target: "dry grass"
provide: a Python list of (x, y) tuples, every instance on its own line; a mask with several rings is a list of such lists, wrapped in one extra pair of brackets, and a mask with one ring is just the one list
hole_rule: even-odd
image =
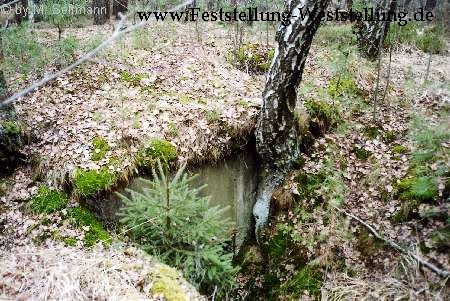
[[(90, 251), (73, 248), (69, 248), (59, 245), (51, 245), (44, 247), (28, 246), (15, 248), (9, 252), (1, 251), (0, 256), (0, 300), (52, 300), (162, 300), (161, 296), (151, 296), (149, 292), (152, 285), (151, 274), (160, 269), (162, 265), (156, 262), (149, 256), (135, 249), (105, 249), (98, 247)], [(200, 298), (197, 292), (184, 280), (180, 276), (179, 284), (185, 292), (188, 300), (196, 300)]]
[(408, 256), (403, 256), (399, 261), (395, 270), (388, 274), (374, 273), (367, 275), (359, 275), (355, 277), (350, 277), (343, 273), (334, 273), (328, 275), (328, 279), (322, 288), (322, 300), (326, 301), (351, 300), (430, 300), (438, 301), (447, 300), (448, 292), (446, 285), (447, 279), (440, 281), (433, 282), (420, 269), (418, 262)]

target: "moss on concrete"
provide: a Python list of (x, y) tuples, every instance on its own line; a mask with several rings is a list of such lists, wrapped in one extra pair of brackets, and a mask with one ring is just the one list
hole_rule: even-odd
[(186, 291), (180, 285), (181, 282), (184, 281), (180, 273), (168, 267), (164, 266), (157, 266), (152, 273), (153, 283), (150, 290), (150, 293), (155, 294), (162, 294), (167, 301), (188, 301), (188, 296), (187, 298)]

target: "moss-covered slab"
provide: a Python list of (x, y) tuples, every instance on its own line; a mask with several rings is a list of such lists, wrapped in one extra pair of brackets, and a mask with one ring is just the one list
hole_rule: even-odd
[(168, 301), (188, 301), (190, 300), (189, 296), (186, 292), (186, 288), (190, 286), (187, 282), (182, 276), (181, 273), (167, 266), (163, 265), (157, 265), (152, 272), (151, 277), (153, 282), (149, 292), (154, 295), (161, 295)]

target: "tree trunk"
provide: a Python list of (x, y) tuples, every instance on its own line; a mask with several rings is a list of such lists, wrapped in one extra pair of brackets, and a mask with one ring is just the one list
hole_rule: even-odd
[[(389, 29), (390, 22), (388, 22), (387, 13), (390, 12), (394, 12), (396, 8), (396, 0), (378, 0), (376, 4), (373, 8), (373, 20), (370, 20), (357, 22), (357, 27), (358, 41), (359, 47), (362, 52), (367, 58), (374, 59), (377, 57), (379, 50), (379, 46), (383, 44), (385, 36)], [(375, 16), (375, 12), (386, 13), (386, 18), (378, 20)], [(369, 17), (371, 14), (369, 9), (369, 11)]]
[[(36, 13), (34, 16), (35, 23), (36, 22), (41, 22), (43, 19), (43, 15), (40, 13)], [(35, 5), (40, 8), (41, 6), (42, 8), (42, 0), (34, 0)]]
[(16, 11), (15, 17), (17, 24), (19, 24), (23, 21), (27, 21), (28, 19), (28, 8), (27, 10), (28, 4), (28, 0), (20, 0), (20, 4), (16, 4), (16, 6), (20, 6), (20, 10), (21, 11), (17, 10)]
[(114, 15), (116, 19), (120, 19), (119, 14), (120, 13), (125, 14), (128, 10), (128, 0), (113, 0), (113, 15)]
[[(24, 157), (18, 152), (20, 148), (24, 146), (25, 142), (24, 136), (22, 132), (20, 123), (18, 122), (14, 106), (11, 104), (4, 106), (0, 105), (0, 176), (6, 175), (12, 172), (20, 160)], [(0, 71), (0, 102), (9, 96), (7, 82), (2, 69)], [(3, 55), (2, 38), (0, 31), (0, 65), (4, 59)]]
[[(290, 11), (292, 16), (298, 16), (291, 19), (292, 24), (288, 26), (280, 25), (276, 35), (277, 46), (273, 61), (267, 76), (265, 88), (263, 95), (263, 103), (260, 113), (256, 131), (256, 138), (257, 150), (262, 162), (260, 170), (256, 203), (253, 210), (256, 224), (256, 236), (259, 241), (261, 231), (267, 222), (269, 213), (270, 201), (273, 192), (283, 179), (285, 175), (297, 160), (300, 154), (300, 139), (294, 118), (297, 98), (297, 89), (301, 80), (306, 58), (314, 35), (320, 24), (320, 12), (324, 11), (328, 4), (329, 0), (288, 0), (285, 4), (285, 11)], [(300, 17), (300, 10), (301, 6), (305, 12), (308, 7), (311, 13), (304, 21)]]
[(93, 4), (94, 21), (94, 25), (100, 25), (104, 24), (108, 21), (109, 17), (110, 9), (110, 1), (108, 0), (93, 0)]
[(437, 5), (437, 0), (427, 0), (424, 8), (425, 11), (431, 11), (435, 9)]

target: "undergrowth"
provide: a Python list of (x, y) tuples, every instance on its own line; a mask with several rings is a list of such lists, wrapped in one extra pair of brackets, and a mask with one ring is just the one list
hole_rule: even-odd
[[(450, 137), (450, 132), (448, 124), (448, 114), (442, 111), (434, 120), (422, 114), (414, 114), (409, 124), (409, 130), (408, 137), (413, 147), (410, 153), (410, 166), (407, 175), (395, 183), (397, 196), (401, 202), (401, 208), (392, 218), (393, 222), (400, 223), (415, 219), (423, 219), (427, 220), (438, 219), (444, 221), (444, 225), (442, 229), (438, 229), (431, 237), (431, 241), (435, 242), (435, 247), (450, 244), (449, 236), (445, 235), (446, 231), (450, 226), (450, 218), (448, 214), (440, 215), (433, 214), (434, 208), (439, 208), (449, 197), (448, 181), (444, 180), (449, 176), (449, 170), (446, 162), (449, 162), (449, 155), (443, 144), (449, 141)], [(439, 183), (445, 182), (441, 197), (439, 194)], [(427, 207), (421, 205), (426, 203)], [(425, 212), (422, 208), (427, 208)]]
[(251, 43), (241, 45), (230, 57), (233, 59), (229, 59), (239, 68), (248, 71), (263, 73), (269, 69), (271, 63), (274, 56), (274, 50), (266, 46), (252, 43)]
[(389, 28), (389, 30), (385, 40), (385, 44), (406, 44), (415, 46), (424, 52), (434, 54), (440, 54), (444, 52), (446, 48), (445, 36), (443, 28), (439, 26), (424, 26), (420, 25), (416, 22), (409, 22), (404, 26), (399, 26), (396, 24), (392, 24)]
[(316, 135), (316, 132), (323, 134), (330, 128), (335, 128), (341, 121), (341, 115), (339, 109), (335, 106), (331, 104), (326, 101), (320, 100), (313, 100), (308, 99), (304, 103), (306, 110), (309, 115), (311, 120), (310, 125), (310, 129), (312, 133)]
[[(249, 248), (243, 256), (245, 260), (243, 268), (246, 277), (250, 277), (246, 283), (245, 290), (249, 292), (247, 296), (241, 298), (247, 300), (301, 300), (308, 297), (318, 298), (324, 277), (323, 271), (324, 266), (315, 259), (321, 256), (331, 256), (322, 253), (320, 246), (328, 243), (330, 239), (343, 236), (342, 223), (334, 208), (343, 202), (347, 189), (342, 179), (342, 175), (331, 160), (325, 160), (323, 168), (316, 172), (300, 171), (294, 179), (296, 183), (297, 190), (294, 196), (295, 200), (292, 207), (273, 218), (261, 248), (265, 258), (265, 262), (248, 260)], [(259, 287), (255, 283), (263, 281)], [(325, 227), (332, 230), (324, 231)]]
[(15, 135), (21, 132), (21, 125), (18, 123), (14, 121), (10, 120), (4, 120), (0, 123), (4, 130), (6, 134), (11, 135)]

